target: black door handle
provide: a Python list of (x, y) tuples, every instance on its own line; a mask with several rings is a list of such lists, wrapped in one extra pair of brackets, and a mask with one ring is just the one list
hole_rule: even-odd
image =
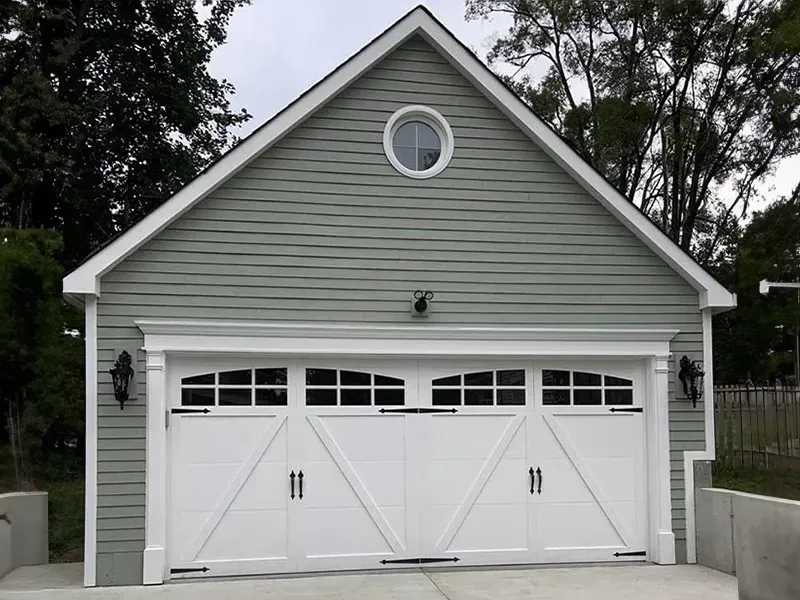
[(290, 497), (293, 501), (294, 500), (295, 496), (295, 478), (296, 476), (293, 470), (292, 470), (289, 476), (290, 477), (291, 485), (291, 490)]
[(540, 467), (537, 467), (536, 472), (537, 477), (538, 475), (538, 482), (537, 493), (541, 495), (542, 487), (542, 471)]
[(299, 484), (299, 499), (303, 500), (303, 483), (304, 475), (301, 469), (298, 474)]
[(529, 468), (530, 482), (530, 494), (534, 494), (535, 476), (534, 471), (532, 467)]

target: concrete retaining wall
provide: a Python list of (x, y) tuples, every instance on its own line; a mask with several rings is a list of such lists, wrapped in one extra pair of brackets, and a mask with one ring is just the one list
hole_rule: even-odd
[(701, 489), (696, 496), (697, 559), (700, 564), (738, 576), (739, 600), (800, 600), (800, 502), (718, 489)]
[(21, 566), (47, 564), (49, 552), (48, 541), (48, 496), (46, 492), (33, 492), (29, 493), (18, 493), (0, 494), (0, 577)]

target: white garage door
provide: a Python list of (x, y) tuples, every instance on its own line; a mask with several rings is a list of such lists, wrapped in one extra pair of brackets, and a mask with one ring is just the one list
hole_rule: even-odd
[(471, 564), (644, 560), (646, 516), (641, 370), (636, 364), (535, 364), (517, 361), (425, 362), (326, 360), (286, 361), (201, 360), (170, 363), (169, 552), (171, 577), (382, 568), (454, 563)]

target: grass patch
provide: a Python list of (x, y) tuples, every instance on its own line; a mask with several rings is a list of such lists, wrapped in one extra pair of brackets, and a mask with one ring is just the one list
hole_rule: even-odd
[(800, 471), (795, 470), (737, 469), (718, 467), (714, 475), (713, 483), (715, 487), (762, 495), (795, 500), (800, 500)]
[(49, 502), (49, 553), (51, 562), (79, 562), (83, 560), (84, 526), (84, 481), (67, 481), (65, 482), (53, 482), (42, 485), (41, 490), (48, 492)]

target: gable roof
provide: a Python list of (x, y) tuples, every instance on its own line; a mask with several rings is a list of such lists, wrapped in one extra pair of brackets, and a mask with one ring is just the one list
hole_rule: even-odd
[(484, 64), (426, 9), (420, 5), (406, 15), (206, 169), (186, 186), (123, 234), (98, 251), (63, 279), (63, 292), (74, 300), (85, 294), (100, 296), (100, 278), (300, 124), (339, 93), (413, 36), (420, 35), (527, 135), (640, 240), (699, 292), (699, 308), (720, 312), (736, 306), (736, 297), (727, 290), (592, 167), (563, 139), (543, 121)]

